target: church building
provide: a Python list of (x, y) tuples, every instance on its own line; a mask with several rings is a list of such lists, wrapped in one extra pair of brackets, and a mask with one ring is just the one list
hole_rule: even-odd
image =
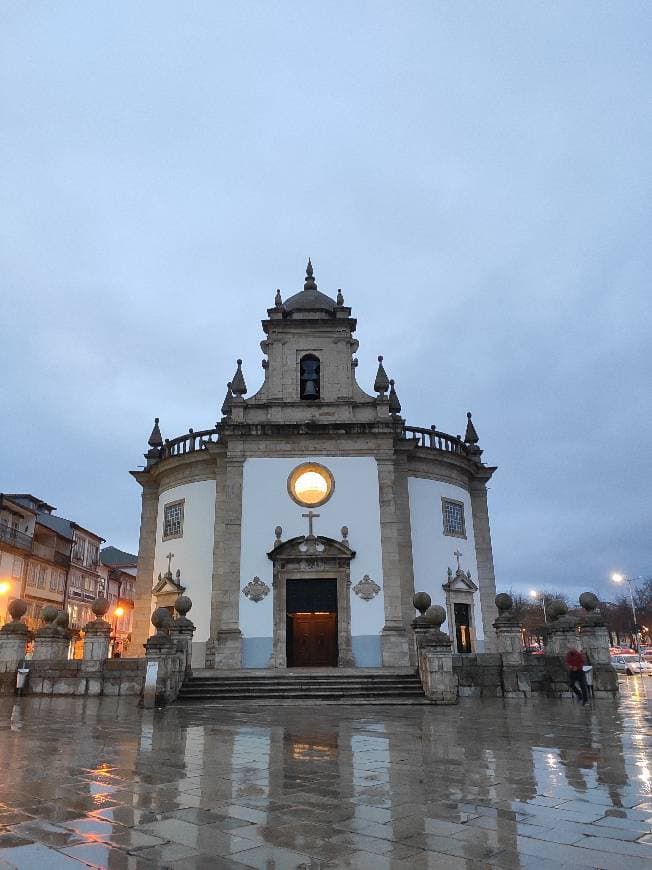
[(406, 667), (415, 664), (411, 630), (414, 591), (424, 591), (449, 614), (445, 626), (458, 653), (492, 651), (495, 586), (486, 486), (495, 469), (484, 464), (471, 414), (467, 414), (465, 438), (405, 424), (396, 389), (379, 356), (373, 391), (367, 392), (356, 381), (356, 321), (339, 290), (334, 299), (319, 290), (309, 260), (303, 290), (284, 299), (279, 290), (261, 325), (264, 379), (259, 391), (249, 397), (240, 359), (226, 393), (218, 424), (164, 440), (157, 419), (150, 437), (145, 469), (131, 472), (143, 489), (133, 634), (129, 655), (142, 655), (153, 607), (170, 606), (182, 590), (192, 598), (194, 623), (193, 668)]

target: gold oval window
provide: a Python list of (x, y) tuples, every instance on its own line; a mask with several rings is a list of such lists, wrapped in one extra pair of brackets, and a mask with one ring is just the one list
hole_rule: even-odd
[(332, 473), (325, 467), (316, 463), (305, 463), (296, 467), (288, 477), (288, 493), (295, 502), (303, 506), (311, 507), (323, 505), (331, 496), (334, 489), (334, 479)]

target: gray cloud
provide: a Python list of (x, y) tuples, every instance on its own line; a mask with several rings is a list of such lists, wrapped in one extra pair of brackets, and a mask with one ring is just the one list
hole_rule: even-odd
[(286, 295), (299, 289), (306, 255), (312, 254), (320, 287), (334, 293), (340, 285), (359, 322), (361, 384), (372, 384), (376, 353), (384, 353), (409, 422), (462, 432), (466, 410), (473, 409), (487, 462), (499, 465), (490, 493), (498, 585), (607, 590), (611, 568), (650, 574), (649, 341), (651, 80), (649, 3), (608, 4), (254, 3), (238, 5), (118, 4), (5, 4), (0, 28), (4, 141), (0, 220), (3, 294), (1, 487), (33, 491), (125, 549), (137, 547), (139, 493), (126, 471), (140, 463), (153, 415), (160, 414), (166, 435), (214, 424), (236, 356), (242, 356), (250, 390), (260, 382), (259, 322), (279, 285)]

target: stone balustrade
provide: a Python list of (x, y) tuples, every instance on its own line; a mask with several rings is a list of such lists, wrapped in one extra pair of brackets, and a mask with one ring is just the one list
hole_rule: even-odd
[(156, 703), (161, 704), (175, 700), (184, 678), (189, 671), (194, 625), (186, 616), (193, 603), (187, 596), (180, 596), (176, 603), (178, 616), (175, 620), (164, 608), (156, 634), (146, 643), (146, 658), (109, 659), (111, 626), (104, 618), (109, 608), (108, 599), (96, 598), (91, 607), (95, 618), (85, 626), (82, 660), (71, 660), (67, 657), (71, 634), (68, 628), (68, 614), (50, 606), (45, 607), (41, 614), (43, 625), (37, 630), (34, 640), (34, 657), (25, 662), (26, 645), (32, 636), (22, 619), (27, 610), (27, 603), (17, 598), (8, 606), (12, 621), (0, 629), (0, 694), (15, 693), (18, 668), (24, 664), (29, 673), (24, 693), (35, 695), (82, 695), (86, 696), (119, 695), (142, 696), (145, 683), (147, 662), (155, 659), (158, 663)]

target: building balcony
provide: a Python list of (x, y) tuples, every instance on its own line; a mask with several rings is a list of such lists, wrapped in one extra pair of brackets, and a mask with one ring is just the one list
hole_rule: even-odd
[(4, 543), (27, 552), (32, 552), (33, 542), (32, 537), (6, 525), (0, 523), (0, 543)]

